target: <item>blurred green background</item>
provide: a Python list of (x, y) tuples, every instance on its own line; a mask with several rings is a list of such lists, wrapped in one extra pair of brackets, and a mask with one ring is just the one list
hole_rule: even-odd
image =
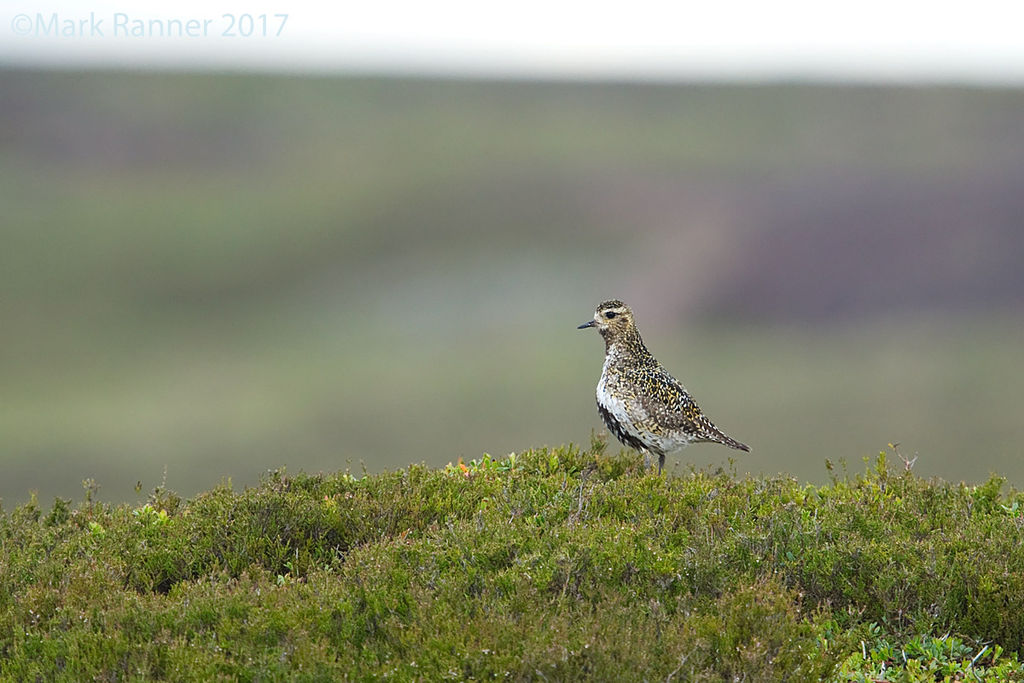
[[(82, 496), (82, 479), (95, 478), (106, 501), (134, 500), (161, 482), (187, 496), (230, 478), (235, 486), (254, 483), (266, 469), (379, 471), (421, 461), (434, 465), (548, 444), (585, 443), (600, 425), (592, 398), (604, 351), (598, 335), (576, 330), (602, 298), (619, 297), (632, 304), (649, 348), (683, 381), (719, 426), (754, 449), (736, 459), (736, 469), (826, 480), (825, 459), (862, 469), (862, 460), (898, 440), (921, 474), (978, 482), (995, 470), (1024, 485), (1024, 371), (1024, 92), (972, 88), (579, 84), (0, 70), (0, 496), (7, 507), (30, 497)], [(705, 444), (680, 453), (675, 467), (728, 465), (730, 450)]]

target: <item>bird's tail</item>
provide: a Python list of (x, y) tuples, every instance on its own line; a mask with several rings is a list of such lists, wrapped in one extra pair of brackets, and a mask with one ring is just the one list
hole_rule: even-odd
[(750, 452), (750, 447), (728, 436), (723, 432), (716, 428), (711, 435), (711, 440), (718, 443), (728, 446), (734, 449)]

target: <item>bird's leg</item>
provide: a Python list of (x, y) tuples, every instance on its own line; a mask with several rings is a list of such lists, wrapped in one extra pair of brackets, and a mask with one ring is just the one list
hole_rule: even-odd
[(666, 455), (663, 453), (659, 455), (658, 473), (659, 477), (661, 475)]

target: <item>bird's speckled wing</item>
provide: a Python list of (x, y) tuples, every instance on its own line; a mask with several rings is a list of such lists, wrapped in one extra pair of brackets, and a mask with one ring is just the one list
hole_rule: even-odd
[(639, 396), (642, 407), (658, 426), (666, 430), (680, 431), (688, 435), (691, 441), (708, 441), (722, 444), (749, 452), (749, 447), (729, 437), (712, 423), (681, 384), (658, 364), (657, 369), (641, 368), (635, 371), (637, 375), (636, 380), (645, 383), (648, 389)]
[(662, 368), (640, 367), (629, 372), (631, 381), (645, 387), (646, 391), (638, 392), (638, 397), (642, 407), (647, 414), (659, 427), (669, 430), (681, 430), (695, 435), (701, 433), (707, 419), (703, 415), (700, 409), (682, 385)]

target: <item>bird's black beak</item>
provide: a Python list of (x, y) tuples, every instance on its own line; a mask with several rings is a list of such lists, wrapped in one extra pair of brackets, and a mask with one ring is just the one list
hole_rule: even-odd
[(595, 320), (591, 320), (583, 324), (579, 325), (577, 329), (583, 329), (593, 327), (597, 324)]

